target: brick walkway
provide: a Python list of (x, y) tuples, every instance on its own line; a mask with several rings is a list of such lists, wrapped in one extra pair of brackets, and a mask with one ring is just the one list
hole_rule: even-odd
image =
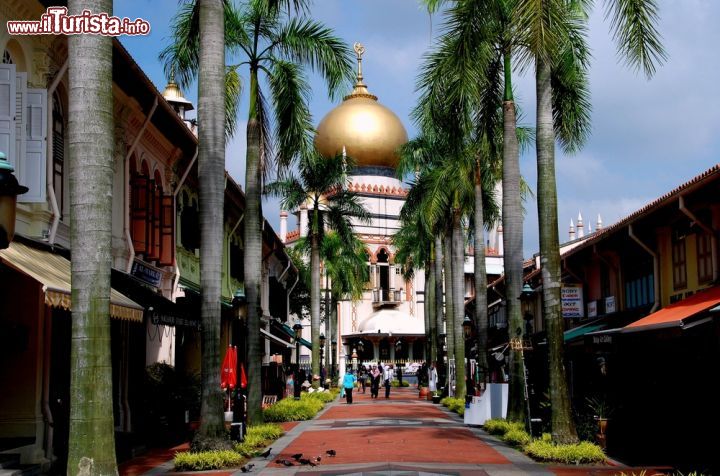
[[(252, 462), (255, 466), (252, 473), (270, 476), (282, 476), (298, 474), (312, 476), (348, 475), (359, 476), (367, 475), (438, 476), (447, 475), (466, 476), (545, 475), (570, 476), (605, 476), (638, 473), (643, 469), (609, 465), (595, 467), (547, 465), (539, 464), (479, 429), (465, 426), (460, 417), (441, 406), (417, 398), (417, 389), (408, 389), (392, 389), (391, 398), (370, 399), (369, 393), (354, 395), (354, 403), (348, 406), (343, 399), (333, 402), (314, 420), (296, 423), (283, 424), (286, 434), (272, 444), (272, 453), (268, 459), (256, 458)], [(120, 468), (120, 476), (157, 475), (172, 472), (172, 454), (188, 449), (186, 444), (163, 451), (157, 451), (123, 464)], [(318, 466), (300, 465), (291, 456), (298, 453), (311, 460), (321, 457)], [(226, 471), (202, 472), (203, 476), (241, 476), (239, 469)], [(663, 474), (656, 469), (648, 471), (648, 475)], [(291, 461), (294, 466), (286, 467), (281, 460)], [(337, 456), (331, 457), (325, 453), (333, 449)]]

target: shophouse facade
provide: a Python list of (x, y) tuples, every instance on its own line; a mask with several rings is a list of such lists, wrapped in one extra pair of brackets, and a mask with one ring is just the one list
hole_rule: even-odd
[[(37, 36), (9, 37), (5, 31), (0, 31), (0, 149), (7, 155), (21, 184), (29, 186), (29, 192), (19, 197), (15, 242), (0, 252), (0, 379), (12, 383), (12, 391), (0, 391), (0, 452), (20, 454), (23, 464), (62, 463), (67, 447), (70, 364), (70, 226), (67, 151), (67, 37)], [(188, 375), (200, 371), (199, 272), (197, 209), (197, 137), (178, 107), (177, 95), (165, 99), (118, 40), (113, 40), (113, 92), (115, 127), (114, 175), (112, 205), (112, 254), (111, 337), (113, 372), (113, 407), (119, 460), (130, 456), (132, 449), (140, 445), (147, 421), (144, 412), (148, 396), (144, 390), (146, 365), (167, 364)], [(245, 201), (240, 187), (228, 176), (225, 203), (225, 253), (222, 272), (223, 322), (221, 345), (238, 345), (243, 329), (235, 331), (239, 310), (231, 305), (233, 296), (242, 295), (242, 219)], [(263, 301), (264, 314), (283, 321), (287, 319), (287, 305), (276, 307), (275, 302), (286, 302), (297, 273), (278, 238), (267, 223), (264, 236)], [(36, 20), (46, 10), (42, 2), (9, 0), (0, 4), (0, 20)], [(266, 373), (274, 353), (286, 352), (285, 361), (289, 361), (290, 338), (274, 336), (266, 323)], [(189, 413), (169, 416), (183, 423), (195, 417)]]

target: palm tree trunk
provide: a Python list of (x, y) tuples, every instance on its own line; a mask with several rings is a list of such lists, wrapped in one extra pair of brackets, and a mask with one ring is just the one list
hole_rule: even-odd
[[(503, 140), (503, 186), (502, 213), (505, 281), (506, 287), (506, 308), (508, 324), (508, 337), (512, 339), (522, 332), (522, 319), (519, 299), (522, 287), (522, 265), (523, 261), (522, 248), (522, 212), (520, 194), (519, 150), (516, 129), (516, 113), (511, 84), (511, 57), (509, 51), (504, 54), (505, 68), (505, 99), (503, 105), (503, 119), (504, 123)], [(508, 419), (524, 423), (527, 418), (527, 407), (525, 397), (525, 373), (522, 351), (510, 350), (510, 377)]]
[(452, 285), (453, 299), (454, 321), (453, 325), (455, 337), (454, 347), (456, 366), (456, 397), (465, 398), (466, 392), (465, 337), (463, 327), (463, 322), (465, 313), (464, 298), (464, 240), (462, 234), (462, 216), (460, 208), (456, 207), (453, 211), (453, 221), (452, 238), (453, 242), (452, 251)]
[(320, 267), (319, 240), (317, 227), (319, 226), (318, 219), (319, 210), (317, 204), (313, 210), (313, 218), (310, 227), (311, 257), (311, 290), (311, 342), (312, 346), (311, 357), (312, 383), (314, 388), (318, 388), (318, 383), (313, 377), (319, 374), (319, 340), (320, 318)]
[[(69, 447), (67, 474), (118, 474), (115, 456), (113, 411), (112, 406), (112, 370), (110, 340), (110, 289), (112, 210), (110, 197), (112, 193), (114, 134), (112, 83), (112, 42), (110, 38), (97, 35), (72, 35), (68, 38), (69, 56), (69, 131), (72, 264), (72, 322)], [(112, 14), (112, 2), (108, 0), (82, 1), (70, 0), (69, 11), (77, 15), (84, 9)]]
[[(337, 362), (337, 357), (336, 352), (333, 352), (333, 348), (332, 343), (336, 343), (337, 339), (337, 325), (338, 319), (337, 312), (338, 302), (337, 298), (333, 295), (331, 302), (331, 332), (332, 338), (330, 346), (332, 356), (331, 361), (332, 374), (333, 378), (338, 374), (336, 374)], [(337, 345), (334, 349), (337, 350)]]
[(437, 330), (436, 307), (435, 302), (437, 298), (435, 287), (435, 275), (434, 271), (435, 263), (434, 259), (430, 261), (429, 266), (425, 268), (425, 304), (427, 337), (425, 361), (429, 364), (437, 360)]
[(444, 285), (446, 304), (445, 318), (446, 340), (446, 354), (448, 361), (448, 366), (446, 370), (446, 381), (450, 386), (450, 359), (454, 358), (455, 331), (454, 322), (454, 295), (452, 291), (452, 229), (451, 227), (446, 230), (444, 238), (444, 249), (443, 253), (444, 267)]
[(260, 205), (261, 195), (261, 169), (260, 164), (261, 134), (257, 108), (259, 97), (257, 70), (253, 68), (250, 73), (250, 93), (249, 116), (247, 128), (246, 175), (246, 204), (244, 221), (244, 267), (245, 290), (247, 301), (247, 326), (248, 406), (247, 413), (249, 422), (256, 423), (262, 422), (261, 402), (262, 398), (261, 375), (261, 366), (263, 351), (260, 339), (260, 321), (262, 314), (260, 295), (262, 256), (262, 218)]
[(201, 344), (202, 368), (202, 396), (200, 434), (207, 436), (219, 436), (224, 434), (223, 411), (223, 395), (220, 389), (221, 272), (224, 212), (224, 166), (225, 162), (224, 109), (225, 66), (224, 51), (224, 12), (222, 0), (202, 0), (199, 5), (200, 39), (198, 90), (198, 105), (199, 137), (198, 168), (201, 242), (200, 267), (202, 340)]
[[(329, 277), (327, 273), (325, 275), (325, 332), (326, 337), (325, 344), (324, 353), (325, 359), (325, 375), (328, 376), (328, 362), (330, 358), (330, 353), (329, 349), (331, 345), (332, 339), (330, 319), (331, 310), (330, 307), (330, 288)], [(321, 381), (321, 386), (324, 385), (324, 379), (322, 383)]]
[(435, 361), (439, 372), (442, 374), (444, 367), (442, 360), (442, 349), (443, 343), (439, 341), (439, 336), (443, 331), (443, 324), (445, 300), (443, 290), (443, 275), (442, 271), (443, 265), (443, 239), (439, 234), (434, 237), (434, 267), (433, 271), (435, 288), (435, 307), (436, 333), (434, 341), (434, 345), (436, 346)]
[(486, 382), (488, 373), (487, 349), (488, 345), (488, 320), (487, 297), (487, 281), (485, 257), (484, 222), (484, 215), (482, 191), (482, 179), (479, 159), (476, 164), (475, 176), (474, 239), (475, 317), (475, 323), (478, 366), (481, 372), (480, 381)]
[(552, 108), (551, 67), (546, 61), (538, 57), (536, 63), (537, 113), (537, 132), (536, 141), (538, 185), (537, 189), (541, 264), (542, 268), (543, 294), (543, 311), (548, 342), (550, 385), (551, 424), (553, 441), (561, 443), (577, 442), (578, 438), (573, 419), (564, 364), (563, 333), (563, 325), (561, 313), (561, 279), (557, 211), (557, 199), (554, 158), (555, 138), (554, 134)]

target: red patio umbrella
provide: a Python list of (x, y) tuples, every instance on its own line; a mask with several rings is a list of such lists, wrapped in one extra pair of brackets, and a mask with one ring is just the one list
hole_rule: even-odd
[(244, 363), (240, 363), (240, 385), (243, 389), (247, 387), (247, 378), (245, 370)]
[(233, 346), (229, 346), (222, 364), (221, 371), (221, 386), (222, 390), (235, 388), (237, 384), (237, 349)]

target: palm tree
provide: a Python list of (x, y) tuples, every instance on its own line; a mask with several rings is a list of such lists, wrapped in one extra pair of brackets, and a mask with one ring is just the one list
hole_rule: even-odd
[(370, 216), (355, 193), (347, 190), (348, 178), (345, 172), (355, 166), (352, 159), (341, 154), (328, 158), (323, 157), (314, 149), (309, 149), (301, 156), (297, 166), (298, 176), (291, 174), (268, 185), (266, 190), (268, 194), (281, 197), (283, 208), (292, 210), (308, 204), (309, 225), (308, 240), (310, 244), (311, 332), (312, 352), (311, 367), (313, 375), (319, 375), (320, 283), (320, 249), (327, 229), (334, 230), (348, 247), (354, 238), (351, 218), (363, 222), (368, 221)]
[[(566, 152), (572, 152), (580, 148), (590, 131), (588, 92), (584, 86), (589, 57), (585, 34), (588, 3), (571, 0), (540, 2), (533, 0), (518, 0), (517, 25), (535, 63), (537, 104), (537, 131), (536, 142), (538, 178), (538, 209), (543, 288), (543, 312), (547, 329), (550, 372), (550, 402), (552, 410), (552, 432), (554, 441), (571, 442), (578, 440), (573, 421), (563, 355), (563, 325), (560, 306), (561, 270), (560, 263), (557, 212), (557, 194), (555, 176), (555, 147), (556, 135)], [(656, 26), (658, 9), (656, 0), (606, 0), (606, 16), (610, 18), (614, 38), (618, 43), (620, 53), (629, 64), (636, 69), (642, 68), (648, 78), (654, 74), (656, 66), (664, 61), (665, 55)], [(568, 107), (566, 100), (568, 91), (576, 91), (575, 95), (570, 95), (569, 102), (575, 107)]]
[[(95, 35), (71, 35), (68, 39), (69, 77), (69, 149), (70, 165), (72, 269), (72, 324), (69, 452), (67, 472), (73, 474), (82, 472), (89, 475), (104, 474), (117, 474), (114, 439), (114, 425), (112, 407), (112, 373), (110, 339), (110, 292), (112, 204), (108, 197), (112, 196), (114, 144), (114, 129), (112, 87), (112, 38)], [(96, 12), (112, 12), (112, 2), (108, 0), (83, 1), (71, 0), (68, 5), (70, 12), (76, 14), (86, 9)]]
[(202, 365), (201, 369), (202, 389), (200, 435), (218, 437), (224, 434), (223, 411), (223, 395), (220, 389), (220, 376), (218, 371), (221, 362), (219, 345), (221, 322), (221, 275), (224, 197), (225, 132), (224, 97), (225, 86), (224, 11), (222, 0), (199, 0), (199, 11), (198, 102), (198, 171), (200, 202), (200, 269), (202, 340)]
[[(506, 311), (510, 329), (523, 328), (519, 299), (522, 283), (522, 214), (516, 113), (512, 85), (512, 51), (514, 46), (510, 17), (515, 0), (498, 0), (481, 2), (462, 0), (455, 0), (446, 11), (445, 30), (426, 70), (427, 81), (431, 84), (441, 84), (451, 78), (452, 85), (440, 91), (465, 109), (472, 108), (466, 114), (476, 131), (479, 143), (484, 145), (484, 159), (502, 154), (502, 219), (504, 247), (504, 270), (506, 294)], [(477, 345), (482, 367), (487, 367), (487, 308), (482, 225), (483, 221), (481, 195), (476, 193), (474, 242), (475, 266), (475, 321), (478, 339)], [(524, 386), (524, 365), (521, 352), (510, 352), (511, 375), (508, 418), (517, 421), (525, 421)], [(483, 180), (483, 160), (479, 156), (475, 170), (476, 189)], [(424, 0), (431, 13), (448, 1), (444, 0)], [(498, 137), (502, 142), (502, 148), (498, 148)], [(497, 127), (501, 118), (503, 127)], [(429, 89), (429, 94), (438, 94)]]
[(332, 344), (337, 338), (337, 303), (343, 299), (350, 299), (354, 301), (362, 299), (363, 291), (369, 279), (369, 269), (367, 265), (367, 257), (365, 245), (354, 233), (348, 241), (336, 232), (330, 231), (324, 234), (320, 249), (321, 258), (323, 263), (326, 277), (326, 324), (328, 328), (328, 348), (325, 355), (333, 357), (330, 363), (332, 370), (336, 367), (335, 354), (332, 350)]
[[(247, 66), (249, 70), (249, 98), (247, 128), (244, 239), (245, 290), (248, 306), (248, 419), (252, 422), (262, 420), (260, 371), (262, 351), (260, 332), (260, 318), (263, 312), (260, 301), (263, 220), (261, 206), (264, 178), (276, 164), (282, 168), (287, 166), (303, 151), (310, 147), (312, 126), (308, 105), (309, 88), (302, 68), (307, 67), (322, 74), (332, 98), (352, 77), (352, 56), (349, 48), (334, 36), (333, 32), (320, 23), (305, 17), (308, 7), (307, 0), (254, 0), (244, 5), (242, 10), (236, 9), (231, 1), (225, 1), (225, 46), (240, 58), (239, 62), (228, 67), (234, 70)], [(174, 43), (164, 52), (167, 64), (176, 69), (181, 84), (189, 82), (197, 68), (197, 30), (191, 27), (195, 22), (193, 8), (185, 8), (180, 11), (173, 31)], [(261, 81), (263, 75), (269, 89), (272, 107), (269, 111)], [(226, 105), (237, 104), (238, 87), (226, 101)], [(289, 18), (293, 8), (298, 17)], [(225, 81), (236, 85), (237, 81)]]

